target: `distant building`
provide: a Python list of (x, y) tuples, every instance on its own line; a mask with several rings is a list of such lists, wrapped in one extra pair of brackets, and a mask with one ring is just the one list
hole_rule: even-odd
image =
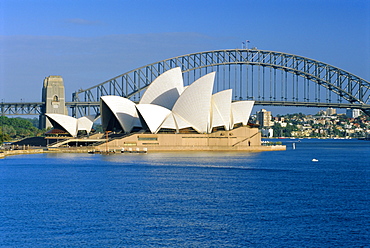
[(327, 111), (321, 110), (316, 114), (320, 116), (321, 116), (325, 115), (323, 116), (327, 115), (326, 112)]
[(265, 137), (272, 138), (273, 136), (273, 130), (272, 128), (268, 128), (266, 129), (261, 129), (261, 133), (263, 137)]
[(353, 109), (347, 108), (346, 111), (346, 116), (349, 118), (356, 118), (360, 116), (361, 115), (361, 111), (358, 109)]
[(262, 127), (268, 127), (272, 126), (271, 117), (271, 111), (268, 111), (264, 109), (261, 109), (261, 111), (257, 112), (257, 118), (258, 124)]
[(335, 115), (336, 115), (336, 109), (332, 108), (327, 108), (326, 113), (328, 116)]

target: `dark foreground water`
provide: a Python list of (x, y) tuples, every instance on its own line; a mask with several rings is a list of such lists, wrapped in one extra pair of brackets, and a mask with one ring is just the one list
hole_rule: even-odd
[[(370, 184), (370, 142), (353, 140), (286, 140), (288, 151), (252, 153), (163, 153), (123, 155), (54, 154), (13, 156), (0, 160), (0, 247), (337, 247), (367, 247), (370, 243)], [(291, 149), (294, 141), (296, 149)], [(313, 157), (320, 161), (312, 162)]]

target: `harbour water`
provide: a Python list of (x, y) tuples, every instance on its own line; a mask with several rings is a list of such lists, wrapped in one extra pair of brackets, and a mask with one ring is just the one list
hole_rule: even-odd
[(109, 155), (73, 154), (40, 154), (13, 156), (0, 160), (0, 247), (366, 247), (370, 246), (370, 142), (355, 140), (305, 140), (282, 140), (288, 146), (286, 151), (247, 153), (160, 153)]

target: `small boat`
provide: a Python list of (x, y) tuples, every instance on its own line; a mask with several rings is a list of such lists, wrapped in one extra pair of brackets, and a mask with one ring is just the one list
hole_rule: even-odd
[(316, 158), (312, 159), (312, 162), (318, 162), (318, 159), (314, 159)]

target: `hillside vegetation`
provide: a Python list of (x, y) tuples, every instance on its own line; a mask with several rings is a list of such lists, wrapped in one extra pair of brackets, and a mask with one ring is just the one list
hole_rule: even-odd
[(9, 118), (4, 116), (0, 116), (0, 142), (4, 142), (17, 139), (21, 139), (26, 137), (30, 137), (41, 136), (44, 134), (45, 130), (41, 130), (36, 127), (38, 122), (38, 118), (31, 119), (19, 118)]

